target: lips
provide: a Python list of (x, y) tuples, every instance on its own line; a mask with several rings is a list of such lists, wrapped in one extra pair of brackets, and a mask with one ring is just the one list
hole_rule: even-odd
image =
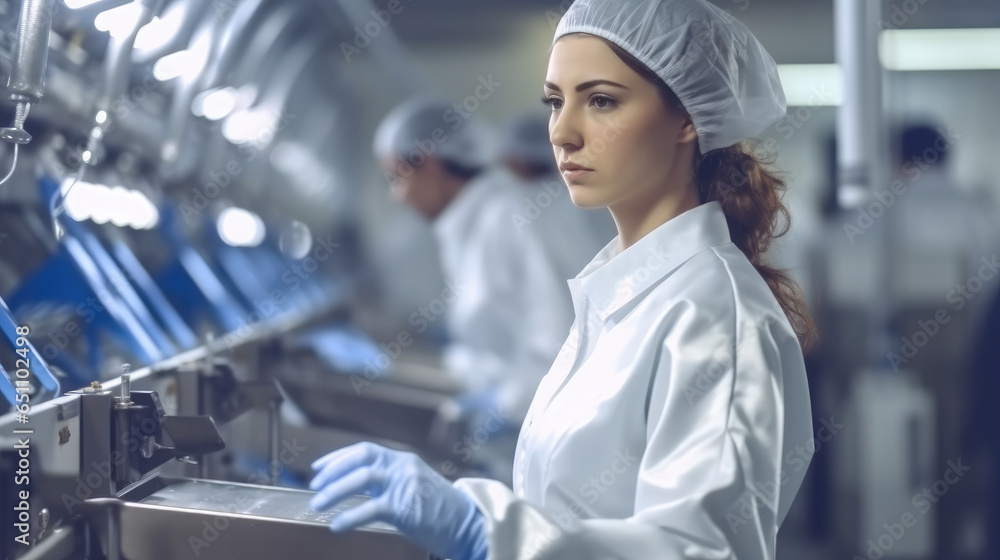
[(568, 171), (593, 171), (593, 169), (585, 167), (575, 163), (571, 162), (566, 162), (564, 163), (560, 163), (559, 166), (560, 172), (564, 173)]

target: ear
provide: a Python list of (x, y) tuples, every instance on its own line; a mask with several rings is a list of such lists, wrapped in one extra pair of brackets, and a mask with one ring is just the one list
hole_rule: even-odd
[(697, 141), (697, 132), (689, 114), (685, 112), (683, 115), (683, 120), (680, 129), (678, 133), (677, 142), (682, 144), (685, 143), (689, 143)]

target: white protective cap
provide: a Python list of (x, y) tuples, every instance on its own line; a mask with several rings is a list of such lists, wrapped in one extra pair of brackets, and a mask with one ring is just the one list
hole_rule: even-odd
[(378, 156), (392, 155), (404, 158), (412, 165), (418, 165), (425, 157), (430, 156), (471, 168), (483, 167), (489, 163), (493, 144), (491, 132), (485, 124), (458, 104), (450, 103), (442, 99), (427, 97), (417, 97), (402, 103), (387, 114), (377, 128), (374, 139), (374, 151)]
[(549, 137), (548, 120), (545, 115), (525, 114), (510, 121), (505, 128), (501, 139), (503, 155), (537, 166), (549, 166), (554, 170), (556, 165), (552, 147)]
[(601, 37), (617, 45), (640, 61), (662, 79), (677, 96), (691, 117), (697, 132), (702, 153), (730, 146), (744, 139), (758, 135), (785, 115), (786, 105), (775, 62), (745, 25), (726, 12), (704, 0), (578, 0), (571, 5), (558, 24), (553, 41), (569, 33), (585, 33)]

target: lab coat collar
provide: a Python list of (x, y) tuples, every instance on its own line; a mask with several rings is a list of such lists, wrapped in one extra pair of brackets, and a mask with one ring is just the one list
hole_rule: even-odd
[(577, 310), (581, 309), (581, 300), (584, 295), (590, 300), (590, 311), (603, 322), (613, 313), (658, 282), (691, 257), (706, 249), (731, 242), (727, 221), (718, 200), (700, 205), (668, 220), (621, 253), (617, 251), (619, 237), (615, 237), (575, 278), (567, 281)]

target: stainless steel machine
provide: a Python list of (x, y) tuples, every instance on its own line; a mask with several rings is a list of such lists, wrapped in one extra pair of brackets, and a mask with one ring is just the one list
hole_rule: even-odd
[[(123, 375), (119, 380), (82, 389), (31, 408), (29, 422), (21, 424), (14, 412), (0, 418), (0, 475), (5, 507), (5, 529), (13, 527), (17, 534), (3, 539), (2, 550), (4, 558), (100, 558), (117, 559), (230, 558), (272, 558), (283, 555), (340, 558), (424, 558), (428, 556), (388, 525), (374, 524), (347, 535), (335, 535), (327, 527), (336, 511), (319, 513), (307, 507), (312, 491), (185, 476), (227, 447), (212, 416), (180, 413), (209, 401), (198, 389), (220, 384), (213, 378), (206, 379), (204, 365), (211, 354), (200, 349), (156, 366)], [(255, 398), (269, 406), (277, 392), (260, 389), (274, 383), (241, 384), (230, 377), (237, 389), (215, 399), (215, 409), (232, 418), (253, 404)], [(272, 466), (290, 465), (307, 449), (296, 440), (279, 442), (277, 432), (271, 432)], [(360, 495), (340, 508), (367, 499)]]

